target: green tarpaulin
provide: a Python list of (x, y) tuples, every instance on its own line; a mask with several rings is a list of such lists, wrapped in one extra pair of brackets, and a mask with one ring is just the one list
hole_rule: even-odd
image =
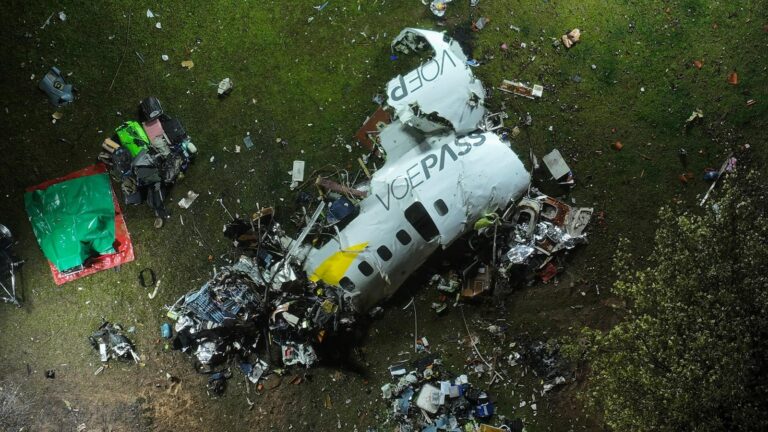
[(44, 254), (61, 272), (80, 265), (90, 256), (115, 252), (113, 246), (115, 239), (115, 213), (110, 182), (107, 174), (96, 174), (64, 181), (50, 186), (45, 189), (25, 193), (25, 207), (38, 242)]

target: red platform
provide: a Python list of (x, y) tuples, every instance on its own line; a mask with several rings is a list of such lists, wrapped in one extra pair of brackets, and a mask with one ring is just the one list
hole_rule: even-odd
[[(133, 261), (135, 257), (133, 248), (124, 218), (115, 193), (112, 191), (113, 202), (115, 211), (115, 241), (113, 245), (116, 253), (89, 258), (85, 263), (82, 270), (74, 272), (61, 273), (49, 260), (48, 264), (51, 269), (55, 283), (59, 285), (105, 270)], [(27, 187), (26, 192), (45, 189), (50, 186), (64, 181), (86, 176), (105, 173), (107, 169), (104, 164), (96, 164), (55, 179), (49, 180), (35, 186)]]

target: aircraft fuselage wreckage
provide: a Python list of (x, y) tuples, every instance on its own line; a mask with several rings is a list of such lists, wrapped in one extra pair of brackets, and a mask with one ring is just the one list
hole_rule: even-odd
[(484, 88), (467, 64), (467, 58), (458, 43), (440, 32), (407, 28), (392, 43), (392, 50), (405, 54), (432, 49), (432, 57), (412, 71), (394, 78), (388, 83), (386, 107), (392, 114), (392, 121), (381, 130), (379, 140), (386, 157), (386, 163), (372, 175), (366, 197), (359, 203), (359, 214), (330, 240), (319, 248), (307, 246), (298, 256), (305, 258), (304, 269), (312, 281), (321, 281), (343, 289), (356, 311), (364, 312), (393, 294), (409, 276), (439, 248), (445, 248), (473, 228), (474, 223), (486, 213), (506, 208), (510, 203), (526, 194), (530, 183), (530, 175), (519, 158), (498, 135), (481, 129), (487, 114)]

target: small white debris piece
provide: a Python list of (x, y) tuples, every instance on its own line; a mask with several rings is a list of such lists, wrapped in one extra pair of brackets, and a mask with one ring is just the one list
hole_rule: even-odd
[(160, 29), (162, 29), (162, 25), (161, 22), (157, 22), (155, 25), (155, 28)]
[(568, 174), (571, 171), (558, 149), (555, 149), (543, 157), (543, 161), (547, 168), (550, 172), (553, 178), (556, 180), (561, 178)]
[(53, 17), (55, 13), (56, 12), (52, 12), (50, 15), (43, 24), (40, 28), (41, 29), (43, 29), (50, 24), (52, 16)]
[(210, 160), (208, 161), (211, 163), (213, 163), (215, 159), (215, 156), (211, 156)]
[(242, 148), (238, 145), (235, 145), (235, 149), (234, 152), (236, 153), (240, 153), (241, 149)]
[(178, 204), (181, 208), (188, 209), (196, 199), (199, 195), (199, 194), (191, 190), (189, 190), (186, 197), (181, 199), (178, 203)]
[(296, 160), (293, 162), (292, 179), (294, 181), (303, 181), (304, 177), (305, 161), (300, 160)]
[(162, 54), (161, 57), (162, 60), (167, 62), (168, 60), (169, 62), (169, 56), (166, 54)]
[(292, 178), (292, 182), (290, 188), (293, 190), (298, 186), (300, 182), (304, 181), (305, 165), (305, 161), (299, 160), (295, 160), (293, 163), (293, 168), (291, 174)]
[(694, 121), (700, 118), (704, 117), (703, 111), (697, 107), (686, 120), (686, 124)]
[(58, 18), (63, 22), (67, 20), (67, 16), (65, 12), (64, 11), (60, 11), (58, 14)]
[(147, 18), (154, 18), (155, 16), (153, 12), (149, 9), (147, 9), (146, 14)]
[(232, 80), (229, 78), (225, 78), (218, 83), (217, 93), (219, 97), (222, 97), (229, 95), (228, 94), (232, 92), (234, 86)]

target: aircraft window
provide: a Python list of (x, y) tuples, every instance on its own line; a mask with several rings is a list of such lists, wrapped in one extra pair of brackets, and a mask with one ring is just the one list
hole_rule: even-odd
[(439, 199), (435, 201), (434, 206), (437, 212), (440, 216), (445, 216), (448, 212), (448, 208), (446, 204), (442, 199)]
[(379, 256), (385, 261), (389, 261), (392, 257), (392, 253), (389, 248), (385, 247), (387, 246), (381, 245), (377, 250)]
[(363, 275), (365, 276), (369, 276), (373, 273), (373, 269), (370, 264), (369, 265), (366, 261), (362, 261), (358, 266), (358, 268)]
[(414, 202), (404, 212), (407, 220), (425, 241), (430, 241), (439, 235), (439, 231), (423, 205), (421, 202)]
[(398, 240), (402, 245), (406, 245), (410, 243), (412, 239), (410, 235), (404, 230), (400, 230), (396, 233), (396, 237)]
[(355, 289), (355, 285), (349, 278), (345, 276), (340, 279), (339, 284), (342, 288), (348, 291), (354, 291)]

